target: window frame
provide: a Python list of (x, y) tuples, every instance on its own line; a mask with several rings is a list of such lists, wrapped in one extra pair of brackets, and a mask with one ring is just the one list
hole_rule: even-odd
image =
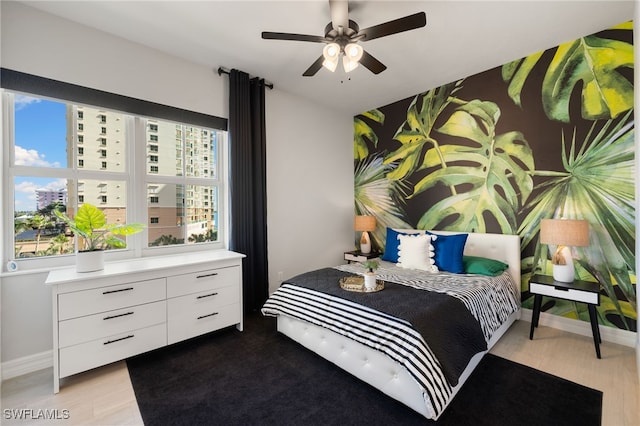
[[(3, 143), (1, 154), (2, 173), (0, 178), (4, 187), (11, 190), (3, 191), (0, 218), (6, 229), (13, 229), (15, 176), (19, 174), (38, 177), (70, 179), (77, 185), (79, 180), (94, 179), (105, 179), (106, 175), (116, 174), (121, 181), (122, 172), (107, 171), (91, 171), (78, 166), (78, 145), (83, 143), (76, 140), (73, 149), (73, 163), (68, 164), (66, 168), (50, 168), (22, 166), (14, 166), (14, 121), (13, 102), (7, 102), (6, 92), (32, 96), (75, 105), (118, 112), (130, 116), (126, 124), (128, 134), (134, 135), (133, 139), (127, 142), (127, 159), (124, 174), (131, 176), (127, 183), (127, 222), (149, 223), (146, 194), (147, 176), (145, 151), (147, 144), (145, 137), (147, 119), (171, 121), (189, 126), (223, 131), (223, 137), (218, 140), (217, 165), (219, 176), (200, 179), (203, 185), (216, 187), (218, 192), (218, 242), (184, 244), (167, 246), (149, 247), (146, 229), (141, 233), (128, 237), (128, 249), (105, 251), (107, 261), (148, 256), (163, 255), (215, 249), (227, 249), (229, 232), (228, 210), (228, 165), (227, 152), (228, 136), (226, 119), (100, 91), (1, 68), (0, 73), (1, 94), (0, 115), (5, 124), (2, 131)], [(21, 270), (37, 270), (69, 265), (75, 263), (75, 254), (15, 259)], [(10, 238), (4, 238), (0, 245), (3, 271), (8, 260), (14, 260), (14, 233), (10, 232)], [(71, 114), (72, 125), (77, 135), (78, 123), (87, 117)], [(161, 176), (151, 175), (153, 182), (160, 182), (165, 179)], [(68, 205), (78, 206), (78, 198), (67, 200)]]

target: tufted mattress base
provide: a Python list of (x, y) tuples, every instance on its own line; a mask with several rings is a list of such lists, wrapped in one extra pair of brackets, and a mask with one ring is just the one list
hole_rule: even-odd
[[(435, 412), (429, 400), (424, 397), (421, 389), (404, 367), (394, 361), (383, 353), (319, 326), (279, 314), (277, 321), (277, 327), (280, 332), (332, 362), (344, 370), (411, 408), (427, 418), (435, 419)], [(454, 396), (478, 364), (486, 352), (480, 352), (473, 357), (461, 376), (458, 384), (454, 389)], [(489, 343), (489, 350), (520, 315), (520, 310), (511, 315), (508, 321), (497, 330)]]

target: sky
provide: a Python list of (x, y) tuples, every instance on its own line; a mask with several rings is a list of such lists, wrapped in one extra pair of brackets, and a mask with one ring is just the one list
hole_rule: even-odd
[[(67, 166), (66, 151), (66, 107), (64, 103), (57, 102), (20, 95), (16, 95), (15, 100), (15, 165), (61, 168)], [(32, 211), (37, 209), (35, 190), (40, 189), (60, 189), (66, 187), (66, 179), (61, 179), (26, 177), (16, 177), (15, 184), (15, 211)]]

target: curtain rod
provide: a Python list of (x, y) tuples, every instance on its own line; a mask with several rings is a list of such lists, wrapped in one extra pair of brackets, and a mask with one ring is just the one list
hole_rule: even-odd
[[(219, 67), (217, 71), (218, 75), (221, 76), (222, 74), (226, 74), (229, 75), (231, 71), (222, 67)], [(270, 89), (273, 89), (274, 85), (265, 81), (264, 85)]]

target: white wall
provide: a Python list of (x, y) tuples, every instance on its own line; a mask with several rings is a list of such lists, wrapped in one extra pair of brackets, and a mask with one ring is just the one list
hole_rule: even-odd
[[(353, 245), (353, 202), (352, 117), (343, 116), (276, 89), (267, 92), (267, 164), (269, 271), (272, 291), (278, 284), (278, 272), (283, 272), (284, 277), (315, 267), (336, 264), (342, 257), (342, 252)], [(1, 2), (1, 37), (0, 66), (19, 71), (221, 117), (227, 117), (227, 76), (220, 77), (212, 70), (62, 19), (13, 2)], [(1, 364), (43, 353), (52, 349), (51, 326), (51, 303), (48, 289), (42, 285), (47, 273), (29, 274), (19, 272), (14, 275), (6, 274), (0, 279)], [(231, 68), (235, 64), (220, 64)]]
[(281, 280), (302, 272), (321, 267), (337, 265), (344, 260), (344, 251), (354, 249), (353, 217), (354, 213), (353, 148), (353, 117), (340, 117), (328, 110), (322, 110), (311, 104), (297, 101), (292, 97), (282, 93), (281, 96), (268, 96), (267, 121), (270, 127), (267, 143), (268, 239), (270, 282), (271, 291), (278, 287)]

